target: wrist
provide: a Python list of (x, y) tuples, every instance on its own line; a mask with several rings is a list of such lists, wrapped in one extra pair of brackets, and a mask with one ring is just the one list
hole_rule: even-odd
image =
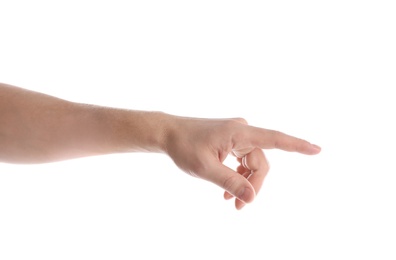
[(178, 117), (173, 115), (161, 112), (152, 112), (154, 117), (154, 121), (156, 125), (155, 128), (156, 129), (153, 142), (154, 142), (156, 148), (155, 152), (159, 152), (163, 153), (168, 154), (169, 146), (173, 142), (172, 140), (178, 127), (176, 125)]

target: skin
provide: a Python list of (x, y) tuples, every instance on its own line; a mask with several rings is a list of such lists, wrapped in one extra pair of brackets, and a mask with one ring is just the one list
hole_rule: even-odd
[[(192, 176), (211, 182), (224, 190), (224, 199), (235, 198), (235, 208), (240, 209), (247, 203), (251, 203), (259, 191), (269, 170), (269, 164), (262, 149), (277, 149), (309, 155), (314, 155), (320, 152), (321, 148), (302, 139), (276, 131), (248, 125), (244, 118), (212, 119), (182, 117), (159, 112), (119, 109), (73, 102), (18, 87), (0, 83), (0, 162), (20, 164), (31, 164), (46, 163), (84, 157), (117, 153), (146, 152), (166, 153), (180, 169)], [(240, 164), (235, 171), (222, 163), (230, 155), (235, 156)]]

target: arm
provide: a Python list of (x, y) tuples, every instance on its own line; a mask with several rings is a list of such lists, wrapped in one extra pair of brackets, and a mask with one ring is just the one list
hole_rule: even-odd
[(105, 154), (140, 151), (157, 152), (163, 151), (165, 128), (168, 116), (159, 112), (147, 112), (118, 109), (70, 102), (62, 99), (8, 85), (0, 84), (0, 161), (14, 163), (43, 163), (74, 158)]
[[(258, 192), (269, 169), (268, 164), (262, 149), (270, 149), (275, 148), (310, 155), (318, 154), (321, 148), (306, 141), (277, 131), (251, 126), (242, 118), (228, 119), (212, 119), (180, 117), (159, 112), (155, 112), (120, 109), (76, 103), (39, 93), (0, 83), (0, 161), (11, 163), (43, 163), (104, 154), (134, 152), (161, 152), (169, 155), (178, 167), (190, 175), (212, 182), (225, 190), (224, 198), (229, 199), (236, 196), (236, 209), (242, 208), (246, 203), (250, 203)], [(230, 153), (236, 157), (240, 165), (235, 171), (225, 166), (223, 162)]]

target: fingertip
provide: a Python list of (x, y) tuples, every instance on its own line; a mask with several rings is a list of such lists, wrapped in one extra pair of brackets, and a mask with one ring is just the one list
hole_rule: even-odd
[(229, 192), (224, 192), (224, 199), (227, 200), (231, 200), (229, 199), (233, 198), (233, 194), (232, 196)]
[(237, 198), (241, 200), (241, 201), (245, 203), (249, 203), (253, 201), (255, 197), (255, 192), (249, 187), (244, 187), (238, 194)]
[(316, 149), (320, 151), (321, 149), (321, 147), (315, 144), (312, 144), (312, 146)]
[(301, 142), (301, 146), (299, 146), (296, 150), (297, 152), (308, 155), (315, 155), (321, 152), (321, 147), (315, 144), (313, 144), (309, 142), (304, 140), (302, 144)]
[(237, 210), (241, 210), (246, 204), (243, 202), (239, 200), (236, 200), (235, 207)]
[(315, 144), (311, 144), (311, 149), (312, 147), (313, 154), (317, 154), (321, 152), (321, 147)]

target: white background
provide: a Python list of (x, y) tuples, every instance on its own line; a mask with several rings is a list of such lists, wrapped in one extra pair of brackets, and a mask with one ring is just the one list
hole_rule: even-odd
[(395, 166), (395, 148), (396, 21), (394, 1), (148, 1), (2, 1), (0, 5), (0, 81), (74, 101), (133, 109), (156, 110), (179, 115), (203, 117), (245, 117), (251, 125), (279, 130), (308, 140), (323, 147), (320, 155), (308, 156), (273, 150), (265, 151), (272, 167), (261, 192), (254, 202), (240, 211), (235, 210), (232, 201), (223, 201), (222, 190), (210, 183), (190, 177), (180, 171), (165, 155), (151, 154), (112, 155), (41, 165), (18, 165), (0, 164), (0, 259), (243, 259), (396, 259)]

